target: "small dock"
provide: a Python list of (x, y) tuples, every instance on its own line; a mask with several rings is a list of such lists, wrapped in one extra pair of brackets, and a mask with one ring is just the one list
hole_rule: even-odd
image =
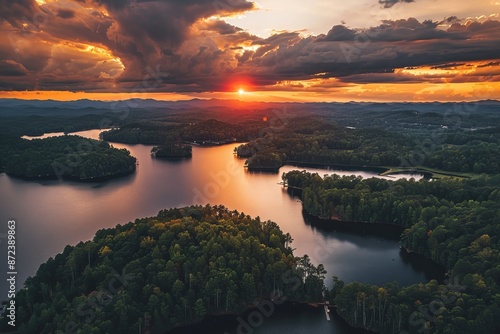
[[(330, 304), (328, 300), (324, 300), (324, 302), (322, 303), (318, 303), (318, 305), (323, 305), (326, 319), (327, 321), (331, 321), (330, 316), (330, 310), (329, 308)], [(324, 298), (324, 295), (323, 296)]]

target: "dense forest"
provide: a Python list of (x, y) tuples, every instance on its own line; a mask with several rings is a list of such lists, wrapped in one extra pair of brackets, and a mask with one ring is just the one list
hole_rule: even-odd
[(103, 133), (103, 140), (132, 144), (139, 144), (161, 145), (167, 142), (180, 142), (193, 143), (202, 145), (221, 144), (249, 140), (252, 136), (256, 137), (258, 130), (263, 124), (263, 122), (255, 121), (250, 121), (243, 124), (238, 124), (212, 119), (181, 123), (171, 122), (142, 122), (132, 123), (117, 129), (110, 130)]
[(131, 156), (129, 151), (125, 149), (117, 149), (104, 142), (71, 135), (31, 140), (7, 137), (0, 142), (0, 170), (12, 176), (31, 178), (49, 178), (70, 179), (80, 181), (91, 181), (130, 174), (136, 170), (136, 158)]
[(403, 180), (391, 181), (376, 178), (364, 179), (360, 177), (321, 176), (304, 172), (292, 171), (282, 176), (286, 185), (302, 189), (303, 208), (308, 213), (325, 219), (343, 221), (347, 224), (356, 222), (375, 223), (383, 222), (401, 225), (406, 228), (401, 237), (401, 245), (405, 250), (424, 255), (450, 270), (449, 283), (440, 285), (435, 281), (403, 288), (391, 283), (381, 287), (352, 283), (345, 286), (337, 280), (333, 293), (338, 312), (353, 325), (372, 329), (384, 333), (399, 332), (404, 329), (412, 333), (421, 333), (425, 330), (434, 333), (494, 333), (500, 331), (500, 231), (497, 226), (500, 216), (500, 176), (489, 177), (485, 176), (465, 180), (447, 179), (428, 181)]
[(3, 136), (12, 137), (20, 137), (24, 135), (31, 136), (40, 136), (46, 133), (59, 132), (69, 133), (79, 131), (89, 130), (99, 128), (106, 128), (109, 126), (117, 126), (123, 123), (115, 115), (96, 115), (92, 114), (76, 115), (68, 114), (65, 116), (51, 116), (49, 111), (43, 115), (9, 116), (5, 116), (0, 113), (0, 129)]
[(189, 101), (176, 103), (148, 100), (136, 100), (107, 103), (95, 101), (77, 101), (70, 103), (39, 103), (33, 106), (26, 102), (9, 100), (6, 106), (0, 106), (0, 123), (1, 141), (9, 141), (24, 135), (38, 135), (49, 132), (70, 132), (89, 129), (112, 129), (102, 134), (104, 140), (129, 144), (163, 145), (167, 147), (172, 143), (220, 144), (234, 142), (249, 142), (236, 149), (239, 155), (248, 159), (248, 169), (253, 170), (267, 170), (277, 172), (281, 165), (303, 163), (350, 167), (422, 167), (447, 173), (497, 174), (500, 170), (500, 118), (497, 112), (498, 103), (494, 101), (484, 101), (471, 104), (451, 104), (429, 103), (411, 104), (317, 103), (297, 104), (263, 103), (247, 104), (229, 103), (222, 101)]
[(322, 265), (312, 266), (308, 256), (294, 257), (291, 247), (291, 236), (282, 232), (276, 223), (255, 218), (218, 206), (207, 205), (160, 211), (156, 217), (145, 218), (109, 229), (98, 230), (93, 240), (66, 247), (62, 253), (42, 264), (34, 277), (28, 279), (16, 298), (19, 333), (34, 333), (80, 332), (89, 333), (138, 333), (141, 329), (151, 333), (163, 333), (170, 329), (199, 321), (208, 314), (235, 314), (246, 309), (256, 301), (283, 296), (292, 301), (314, 302), (323, 300), (325, 270)]
[(273, 170), (277, 172), (282, 165), (295, 163), (326, 164), (337, 166), (369, 166), (374, 167), (421, 166), (450, 172), (495, 174), (500, 172), (500, 128), (491, 128), (472, 131), (442, 130), (438, 136), (440, 140), (429, 141), (428, 134), (424, 136), (412, 135), (380, 129), (368, 128), (356, 129), (348, 127), (342, 127), (318, 118), (306, 117), (292, 118), (277, 131), (271, 132), (265, 136), (240, 145), (236, 151), (239, 156), (248, 158), (247, 163), (249, 170)]
[[(159, 145), (151, 151), (158, 157), (191, 154), (191, 143), (203, 145), (245, 141), (235, 152), (246, 159), (248, 169), (277, 171), (285, 164), (310, 164), (383, 169), (409, 167), (468, 177), (470, 179), (443, 179), (430, 181), (365, 179), (290, 172), (282, 178), (289, 188), (300, 188), (305, 213), (318, 217), (326, 224), (331, 220), (345, 223), (394, 224), (405, 229), (400, 244), (406, 251), (421, 254), (442, 265), (449, 273), (447, 281), (401, 287), (394, 283), (376, 286), (359, 283), (344, 284), (339, 277), (334, 277), (334, 288), (324, 293), (336, 306), (337, 312), (351, 324), (384, 333), (500, 333), (500, 244), (498, 224), (500, 216), (500, 153), (500, 119), (497, 101), (485, 101), (472, 104), (390, 104), (336, 103), (226, 105), (211, 101), (189, 101), (182, 104), (141, 101), (121, 102), (118, 107), (93, 101), (78, 101), (65, 107), (46, 101), (47, 107), (0, 105), (0, 172), (29, 177), (58, 177), (89, 180), (134, 172), (136, 160), (125, 150), (116, 150), (106, 143), (70, 136), (28, 141), (19, 138), (23, 135), (114, 128), (102, 134), (105, 140), (134, 144)], [(66, 247), (63, 253), (48, 260), (26, 284), (17, 297), (19, 328), (22, 333), (82, 332), (92, 333), (149, 331), (153, 333), (196, 322), (208, 314), (239, 313), (257, 300), (284, 295), (290, 300), (311, 302), (322, 300), (324, 272), (323, 265), (313, 266), (307, 256), (295, 258), (290, 247), (291, 237), (281, 232), (276, 224), (219, 207), (197, 207), (161, 211), (157, 216), (97, 232), (93, 240)]]
[(192, 146), (190, 145), (179, 143), (165, 143), (164, 145), (158, 146), (153, 147), (151, 151), (152, 156), (158, 158), (168, 158), (166, 159), (175, 158), (188, 158), (192, 156)]

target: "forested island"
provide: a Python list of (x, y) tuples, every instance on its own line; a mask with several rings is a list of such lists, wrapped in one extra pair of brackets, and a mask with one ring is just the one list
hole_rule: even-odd
[(406, 330), (412, 333), (430, 332), (437, 333), (497, 333), (500, 329), (500, 252), (498, 220), (500, 216), (500, 176), (489, 177), (485, 176), (462, 180), (446, 179), (427, 181), (404, 180), (390, 181), (374, 178), (364, 179), (360, 177), (335, 175), (322, 177), (306, 172), (293, 171), (283, 175), (285, 185), (300, 190), (305, 213), (324, 219), (324, 225), (338, 221), (348, 224), (366, 223), (370, 224), (391, 223), (405, 228), (401, 238), (401, 245), (405, 250), (426, 256), (449, 270), (449, 281), (440, 285), (435, 279), (426, 284), (419, 284), (403, 288), (391, 283), (380, 287), (359, 283), (352, 283), (345, 286), (342, 282), (336, 282), (333, 294), (338, 313), (353, 325), (374, 330), (383, 333), (392, 333)]
[(62, 179), (69, 179), (77, 181), (97, 181), (132, 174), (136, 169), (136, 158), (130, 155), (129, 151), (125, 149), (117, 149), (105, 142), (94, 140), (72, 135), (30, 140), (18, 138), (9, 138), (0, 143), (0, 171), (12, 176), (33, 179), (55, 178)]
[(314, 266), (307, 255), (295, 258), (291, 246), (291, 236), (282, 232), (275, 222), (261, 220), (224, 207), (207, 205), (165, 210), (154, 217), (139, 219), (124, 225), (97, 231), (93, 240), (66, 247), (62, 253), (42, 264), (34, 277), (27, 280), (24, 288), (17, 295), (16, 299), (19, 333), (34, 333), (80, 332), (89, 333), (131, 333), (146, 332), (163, 333), (173, 328), (198, 322), (207, 315), (236, 314), (245, 310), (257, 301), (279, 301), (317, 302), (323, 300), (325, 270), (322, 265)]
[(153, 147), (151, 151), (151, 155), (156, 158), (175, 159), (190, 158), (192, 155), (192, 146), (187, 144), (179, 143), (165, 143), (164, 145), (158, 146)]

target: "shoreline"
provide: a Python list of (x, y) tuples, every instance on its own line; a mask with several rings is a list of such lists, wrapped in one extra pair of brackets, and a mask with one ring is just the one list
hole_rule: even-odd
[(348, 326), (353, 329), (356, 333), (372, 334), (379, 333), (370, 329), (351, 325), (348, 321), (337, 312), (337, 306), (332, 304), (329, 308), (330, 312), (330, 316), (334, 318), (339, 322), (346, 326)]
[(320, 227), (325, 230), (334, 231), (350, 232), (362, 235), (368, 234), (369, 235), (374, 235), (396, 240), (400, 241), (400, 236), (406, 228), (400, 225), (392, 223), (382, 222), (373, 223), (357, 221), (346, 221), (324, 218), (313, 215), (302, 209), (302, 213), (305, 219), (306, 223)]
[[(399, 225), (388, 223), (351, 222), (329, 219), (324, 219), (310, 214), (302, 210), (306, 224), (310, 224), (323, 229), (335, 232), (336, 230), (344, 232), (353, 233), (359, 235), (361, 230), (361, 235), (374, 235), (378, 237), (387, 238), (400, 241), (400, 234), (396, 233), (406, 229)], [(448, 269), (435, 261), (421, 254), (406, 248), (400, 245), (400, 256), (404, 259), (408, 259), (409, 262), (426, 267), (433, 271), (437, 276), (429, 279), (435, 279), (439, 284), (443, 284), (448, 274)], [(329, 315), (346, 324), (355, 330), (363, 330), (367, 333), (379, 333), (369, 329), (352, 325), (341, 315), (337, 311), (337, 306), (334, 304), (328, 308), (332, 311)]]
[[(200, 332), (208, 330), (220, 330), (221, 333), (238, 333), (238, 328), (242, 323), (246, 323), (252, 331), (260, 326), (252, 327), (246, 321), (253, 312), (260, 312), (257, 306), (260, 304), (256, 304), (249, 307), (245, 310), (239, 313), (229, 313), (213, 315), (208, 315), (196, 323), (189, 325), (174, 328), (162, 333), (167, 334), (180, 334), (190, 332)], [(323, 306), (319, 305), (316, 306), (311, 303), (285, 300), (282, 304), (276, 304), (272, 312), (268, 316), (264, 315), (263, 320), (264, 322), (276, 315), (284, 313), (303, 312), (312, 312), (317, 311), (322, 313)], [(330, 310), (330, 314), (344, 329), (348, 329), (350, 333), (357, 334), (370, 334), (377, 333), (372, 331), (358, 327), (351, 326), (347, 321), (338, 314), (335, 307), (330, 305), (328, 308)], [(325, 316), (323, 316), (323, 321), (327, 322)], [(270, 301), (266, 299), (260, 302)]]
[[(391, 177), (391, 175), (406, 174), (413, 174), (422, 175), (425, 180), (432, 179), (434, 173), (420, 168), (413, 168), (408, 170), (392, 171), (391, 170), (398, 167), (367, 166), (365, 165), (349, 165), (326, 163), (308, 162), (292, 161), (288, 161), (278, 167), (264, 167), (260, 166), (256, 167), (247, 167), (248, 170), (252, 172), (266, 172), (278, 174), (281, 167), (288, 166), (294, 167), (315, 168), (319, 168), (328, 170), (349, 171), (353, 171), (372, 172), (377, 173), (378, 176), (384, 176)], [(449, 176), (459, 176), (450, 173)], [(238, 157), (243, 158), (243, 157), (238, 155)], [(439, 174), (443, 174), (447, 173), (445, 172)]]
[(154, 155), (150, 156), (154, 159), (169, 161), (178, 161), (190, 159), (193, 157), (191, 155), (187, 156), (152, 156)]
[[(281, 167), (288, 166), (310, 168), (317, 168), (329, 170), (331, 169), (341, 171), (352, 171), (373, 172), (380, 176), (390, 177), (394, 175), (405, 174), (412, 174), (421, 175), (426, 180), (430, 180), (434, 178), (446, 177), (467, 178), (471, 177), (463, 173), (453, 172), (442, 170), (433, 170), (432, 168), (422, 167), (409, 167), (387, 166), (350, 165), (329, 163), (315, 162), (291, 161), (287, 161), (278, 167), (265, 167), (261, 166), (253, 167), (247, 167), (250, 172), (262, 172), (279, 173)], [(250, 158), (245, 155), (236, 155), (240, 158)]]
[[(380, 222), (381, 223), (375, 223), (351, 221), (344, 221), (329, 219), (324, 219), (310, 214), (303, 210), (302, 211), (305, 223), (329, 231), (338, 231), (350, 233), (363, 236), (370, 235), (400, 242), (401, 234), (406, 228), (396, 224)], [(406, 248), (400, 245), (401, 255), (406, 258), (414, 260), (413, 262), (419, 262), (423, 261), (430, 262), (424, 265), (432, 266), (432, 270), (436, 272), (438, 277), (434, 277), (441, 285), (443, 282), (449, 269), (436, 262), (432, 259), (414, 251)]]
[(135, 167), (133, 171), (116, 173), (116, 174), (91, 178), (86, 178), (84, 179), (76, 177), (62, 175), (60, 179), (55, 175), (44, 175), (36, 177), (32, 177), (12, 174), (5, 172), (0, 172), (0, 174), (3, 173), (8, 176), (17, 179), (28, 181), (59, 180), (64, 180), (76, 182), (81, 183), (99, 183), (107, 181), (126, 177), (135, 174), (136, 169)]

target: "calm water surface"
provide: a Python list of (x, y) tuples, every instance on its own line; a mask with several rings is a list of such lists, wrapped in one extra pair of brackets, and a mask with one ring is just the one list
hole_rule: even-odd
[[(173, 162), (151, 159), (150, 154), (151, 146), (139, 145), (112, 144), (118, 148), (126, 148), (138, 159), (139, 165), (134, 175), (101, 183), (80, 183), (68, 181), (27, 181), (0, 174), (0, 222), (15, 219), (17, 223), (18, 289), (28, 276), (34, 275), (40, 264), (63, 250), (67, 244), (73, 245), (83, 240), (90, 240), (98, 229), (113, 227), (119, 223), (126, 223), (140, 217), (156, 215), (160, 209), (197, 204), (221, 204), (249, 215), (272, 220), (278, 223), (284, 232), (289, 232), (294, 239), (293, 246), (297, 257), (307, 253), (315, 264), (323, 263), (328, 272), (327, 284), (331, 286), (331, 275), (337, 275), (346, 282), (357, 281), (375, 284), (396, 281), (403, 285), (427, 281), (434, 273), (426, 264), (410, 261), (400, 255), (398, 242), (377, 237), (319, 230), (305, 223), (301, 210), (301, 203), (278, 184), (281, 180), (281, 173), (298, 168), (285, 165), (278, 174), (250, 173), (243, 168), (244, 160), (236, 158), (232, 153), (235, 144), (213, 147), (194, 147), (192, 159)], [(257, 333), (276, 333), (278, 329), (285, 333), (306, 333), (295, 322), (305, 321), (310, 325), (318, 326), (318, 332), (348, 333), (336, 320), (327, 323), (322, 312), (304, 311), (291, 322), (283, 320), (289, 316), (276, 312), (275, 317), (268, 318)], [(345, 175), (357, 174), (367, 178), (376, 175), (368, 172), (347, 172), (335, 171), (335, 173)], [(80, 131), (80, 135), (97, 139), (100, 130)], [(334, 171), (306, 168), (321, 175), (333, 173)], [(3, 224), (0, 233), (5, 233), (5, 224)], [(397, 178), (410, 176), (397, 174)], [(1, 238), (3, 250), (5, 243)]]

